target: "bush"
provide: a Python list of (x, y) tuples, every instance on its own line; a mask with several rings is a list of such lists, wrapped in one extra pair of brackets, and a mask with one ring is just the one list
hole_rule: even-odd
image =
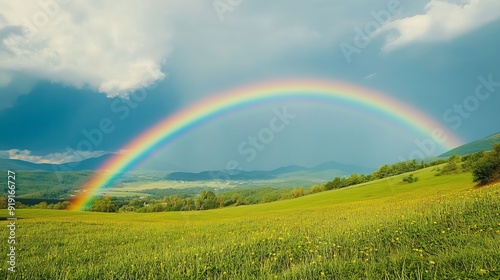
[(418, 181), (419, 179), (418, 177), (414, 177), (413, 173), (412, 175), (411, 173), (410, 175), (403, 177), (403, 182), (408, 183), (413, 183)]
[(314, 185), (309, 189), (309, 193), (312, 194), (322, 192), (326, 190), (326, 188), (324, 186), (320, 185)]
[(281, 198), (282, 199), (288, 199), (301, 197), (305, 195), (305, 191), (303, 187), (298, 187), (300, 188), (296, 188), (292, 189), (289, 193), (284, 193)]
[(478, 160), (473, 166), (472, 169), (473, 177), (473, 181), (479, 183), (479, 185), (484, 185), (495, 182), (500, 180), (500, 144), (494, 144), (494, 150)]
[(90, 211), (95, 212), (115, 212), (118, 210), (116, 205), (114, 204), (109, 196), (105, 196), (101, 199), (97, 197), (93, 202), (92, 206), (90, 207)]
[(461, 172), (461, 168), (459, 165), (460, 161), (460, 157), (457, 155), (452, 155), (447, 161), (446, 166), (445, 164), (436, 175), (437, 176), (451, 174), (456, 174)]
[(480, 151), (480, 152), (468, 155), (462, 157), (462, 168), (464, 172), (467, 172), (472, 171), (474, 164), (482, 158), (484, 157), (485, 153), (484, 151)]

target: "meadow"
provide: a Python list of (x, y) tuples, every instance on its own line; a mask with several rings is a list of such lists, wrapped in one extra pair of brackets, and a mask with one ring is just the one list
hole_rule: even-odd
[[(5, 262), (0, 271), (0, 277), (4, 279), (500, 279), (500, 185), (492, 185), (479, 188), (475, 187), (470, 173), (436, 176), (436, 169), (432, 167), (411, 173), (420, 179), (414, 183), (402, 183), (402, 175), (288, 200), (256, 205), (242, 206), (202, 211), (151, 213), (104, 213), (33, 209), (19, 209), (17, 213), (16, 244), (16, 273), (8, 272)], [(1, 240), (6, 243), (8, 230), (1, 230)], [(6, 256), (8, 246), (2, 246), (1, 255)], [(1, 221), (2, 228), (6, 229), (7, 221)]]

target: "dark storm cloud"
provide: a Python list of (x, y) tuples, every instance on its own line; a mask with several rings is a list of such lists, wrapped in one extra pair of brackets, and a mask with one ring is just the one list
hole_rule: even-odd
[(78, 145), (86, 141), (91, 142), (93, 151), (116, 151), (135, 135), (139, 133), (163, 117), (169, 114), (176, 103), (172, 95), (161, 94), (169, 90), (157, 88), (157, 92), (145, 90), (131, 94), (130, 99), (108, 98), (104, 95), (88, 90), (79, 90), (58, 85), (45, 83), (36, 87), (30, 94), (19, 97), (13, 107), (0, 111), (0, 129), (10, 132), (1, 135), (0, 150), (17, 149), (31, 151), (36, 154), (43, 154), (64, 151), (68, 148), (73, 150), (86, 149), (89, 145)]
[[(160, 24), (152, 19), (165, 18), (163, 9), (148, 9), (146, 40), (151, 49), (143, 52), (138, 49), (130, 56), (121, 53), (141, 40), (127, 38), (112, 46), (106, 43), (99, 53), (107, 59), (95, 60), (96, 45), (80, 42), (92, 42), (95, 36), (93, 32), (81, 32), (89, 35), (88, 40), (70, 40), (63, 46), (69, 62), (85, 57), (85, 65), (77, 67), (79, 78), (87, 80), (95, 67), (104, 67), (100, 73), (109, 78), (121, 73), (119, 81), (126, 89), (129, 82), (128, 75), (135, 76), (135, 71), (123, 71), (125, 65), (136, 65), (134, 58), (160, 54), (167, 59), (161, 70), (172, 74), (137, 108), (119, 99), (110, 99), (94, 91), (44, 84), (27, 95), (18, 98), (13, 107), (0, 112), (0, 129), (17, 132), (12, 135), (1, 135), (0, 149), (32, 150), (39, 154), (63, 151), (67, 148), (88, 150), (91, 140), (104, 140), (91, 149), (116, 152), (129, 140), (175, 109), (188, 106), (211, 94), (264, 81), (287, 78), (314, 78), (338, 80), (376, 90), (407, 103), (449, 127), (457, 127), (454, 132), (466, 140), (476, 139), (497, 132), (500, 128), (493, 120), (499, 119), (498, 94), (493, 94), (465, 117), (461, 117), (459, 128), (455, 117), (451, 123), (443, 114), (473, 94), (480, 76), (500, 81), (498, 21), (485, 21), (469, 26), (462, 22), (450, 36), (440, 37), (447, 29), (425, 30), (425, 36), (416, 37), (388, 49), (386, 40), (410, 33), (405, 22), (421, 22), (419, 15), (438, 20), (436, 27), (449, 27), (448, 23), (426, 6), (437, 1), (378, 0), (374, 1), (297, 1), (274, 1), (265, 5), (245, 0), (220, 20), (210, 1), (201, 5), (183, 4), (191, 13), (183, 13), (170, 23)], [(315, 160), (337, 160), (370, 165), (390, 162), (416, 148), (412, 138), (392, 137), (398, 133), (390, 127), (377, 127), (372, 123), (339, 112), (326, 114), (321, 120), (313, 121), (317, 108), (309, 107), (301, 111), (301, 117), (254, 161), (244, 167), (249, 169), (270, 168), (291, 163), (313, 165)], [(200, 128), (175, 143), (175, 149), (165, 149), (182, 166), (196, 166), (198, 170), (214, 169), (232, 159), (242, 159), (237, 148), (240, 143), (261, 129), (268, 121), (269, 110), (261, 110), (220, 120), (214, 125)], [(111, 24), (95, 23), (105, 38), (107, 28), (118, 28), (128, 35), (129, 26), (138, 20), (128, 6), (116, 11), (120, 20)], [(46, 72), (46, 63), (41, 67), (0, 76), (0, 82), (23, 85), (19, 77), (28, 79), (30, 73)], [(44, 81), (52, 79), (55, 83), (73, 79), (75, 73), (59, 73), (55, 66), (51, 76), (40, 79)], [(39, 51), (26, 58), (27, 66), (48, 60), (52, 58)], [(387, 24), (382, 34), (359, 39), (360, 32)], [(347, 60), (342, 48), (347, 43), (359, 48)], [(59, 36), (59, 28), (45, 30), (50, 38), (65, 39), (70, 33)], [(475, 15), (456, 6), (451, 16)], [(394, 3), (399, 4), (391, 18), (385, 16)], [(0, 100), (12, 100), (17, 94), (7, 95), (3, 91)], [(369, 147), (370, 153), (357, 154), (358, 147)], [(159, 43), (153, 38), (168, 37), (168, 44)], [(379, 142), (392, 149), (377, 149)], [(94, 11), (94, 5), (88, 4), (85, 11)], [(336, 126), (327, 129), (331, 118)], [(81, 30), (85, 28), (76, 24), (72, 29)], [(365, 41), (362, 46), (354, 44), (361, 39)], [(409, 128), (402, 133), (416, 133)], [(13, 21), (20, 17), (13, 16), (8, 19)], [(172, 36), (162, 36), (173, 30)], [(295, 145), (302, 145), (298, 153)], [(158, 158), (165, 158), (159, 150)], [(238, 119), (238, 125), (230, 120)], [(80, 52), (72, 55), (75, 48)], [(109, 65), (112, 72), (105, 71)], [(58, 40), (49, 41), (57, 45)]]

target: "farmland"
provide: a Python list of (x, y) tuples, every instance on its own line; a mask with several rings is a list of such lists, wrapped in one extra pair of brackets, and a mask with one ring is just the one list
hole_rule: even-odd
[[(433, 167), (413, 172), (420, 180), (412, 184), (402, 183), (402, 175), (344, 188), (271, 203), (200, 211), (153, 213), (103, 213), (32, 209), (18, 209), (16, 245), (17, 263), (15, 273), (8, 272), (5, 265), (0, 272), (0, 277), (10, 279), (383, 279), (499, 279), (500, 272), (500, 185), (492, 185), (479, 188), (475, 187), (470, 173), (437, 176)], [(7, 230), (1, 232), (3, 240), (7, 240)], [(8, 254), (6, 246), (2, 246), (2, 256)], [(2, 220), (2, 228), (8, 223)]]

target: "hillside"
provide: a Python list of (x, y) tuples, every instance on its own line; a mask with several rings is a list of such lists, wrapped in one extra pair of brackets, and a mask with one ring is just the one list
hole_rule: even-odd
[[(435, 177), (436, 170), (432, 167), (412, 173), (421, 179), (413, 184), (402, 184), (402, 175), (341, 189), (319, 193), (295, 199), (263, 204), (202, 211), (155, 213), (149, 214), (75, 212), (56, 210), (19, 209), (18, 214), (22, 219), (23, 240), (15, 247), (23, 253), (23, 264), (16, 273), (27, 279), (242, 279), (499, 279), (500, 273), (498, 245), (500, 241), (499, 211), (500, 207), (500, 185), (474, 189), (470, 173)], [(5, 279), (14, 279), (4, 269), (0, 274)], [(4, 239), (9, 234), (3, 230)], [(4, 246), (1, 253), (8, 253)]]
[(461, 156), (470, 154), (482, 151), (488, 151), (493, 149), (493, 143), (500, 143), (500, 133), (496, 133), (496, 134), (465, 144), (440, 155), (438, 157), (449, 157), (455, 154)]

